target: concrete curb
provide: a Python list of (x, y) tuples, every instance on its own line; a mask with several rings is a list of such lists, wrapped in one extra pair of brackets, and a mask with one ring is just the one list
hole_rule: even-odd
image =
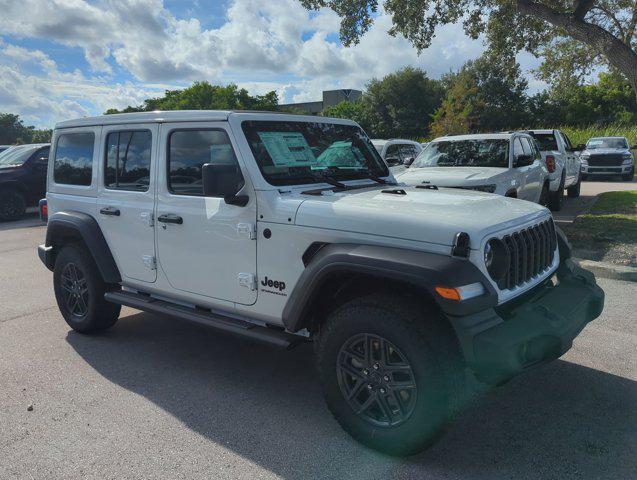
[(592, 272), (597, 276), (600, 277), (633, 282), (637, 282), (637, 268), (612, 264), (610, 263), (579, 259), (576, 259), (582, 267)]

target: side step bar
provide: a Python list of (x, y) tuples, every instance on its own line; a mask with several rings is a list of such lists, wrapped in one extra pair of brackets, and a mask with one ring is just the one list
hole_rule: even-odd
[(174, 304), (145, 295), (131, 292), (117, 291), (105, 293), (104, 297), (106, 301), (153, 313), (175, 317), (196, 323), (222, 331), (250, 338), (285, 349), (290, 349), (305, 341), (304, 337), (254, 324), (247, 321), (213, 313), (207, 310), (199, 310)]

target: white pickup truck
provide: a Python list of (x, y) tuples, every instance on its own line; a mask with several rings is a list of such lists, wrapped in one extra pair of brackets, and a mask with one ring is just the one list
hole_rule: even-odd
[(546, 169), (533, 138), (526, 134), (513, 132), (511, 133), (478, 134), (441, 137), (434, 140), (421, 153), (407, 170), (401, 173), (394, 173), (398, 181), (410, 185), (432, 184), (441, 187), (450, 187), (487, 192), (547, 205), (549, 188)]
[(528, 133), (535, 138), (549, 173), (550, 189), (548, 205), (551, 210), (556, 211), (561, 210), (564, 196), (564, 190), (566, 189), (570, 198), (579, 197), (582, 178), (580, 174), (581, 166), (579, 152), (584, 149), (584, 144), (573, 147), (567, 135), (559, 130), (529, 130)]

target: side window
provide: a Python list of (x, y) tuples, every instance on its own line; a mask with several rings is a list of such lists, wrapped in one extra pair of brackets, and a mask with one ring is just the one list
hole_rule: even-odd
[(523, 137), (520, 139), (522, 143), (522, 147), (525, 155), (529, 155), (531, 158), (535, 158), (532, 147), (529, 141), (526, 137)]
[(123, 131), (119, 132), (111, 132), (107, 135), (106, 144), (105, 187), (111, 189), (138, 191), (147, 191), (150, 183), (150, 169), (152, 136), (150, 131)]
[(560, 132), (561, 135), (564, 143), (567, 150), (572, 150), (572, 145), (569, 138), (564, 133)]
[(54, 160), (54, 181), (59, 184), (87, 186), (91, 185), (92, 173), (92, 166), (95, 134), (91, 133), (76, 133), (62, 134), (58, 137)]
[(514, 158), (525, 153), (523, 148), (519, 137), (516, 137), (514, 141), (513, 150), (513, 154)]
[(402, 144), (400, 147), (400, 152), (403, 159), (408, 158), (414, 158), (416, 157), (418, 153), (415, 146), (411, 144)]
[(389, 166), (395, 166), (401, 164), (401, 159), (399, 150), (400, 144), (392, 144), (387, 147), (385, 154), (385, 160)]
[(236, 157), (228, 136), (224, 130), (179, 130), (171, 132), (169, 139), (168, 178), (168, 188), (173, 194), (182, 195), (203, 196), (202, 171), (202, 166), (207, 163), (214, 163), (239, 166)]

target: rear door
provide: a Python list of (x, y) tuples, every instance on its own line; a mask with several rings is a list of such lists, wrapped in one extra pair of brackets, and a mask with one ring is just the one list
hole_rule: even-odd
[(543, 177), (541, 161), (541, 156), (530, 139), (526, 137), (520, 137), (525, 155), (530, 155), (534, 162), (526, 168), (524, 185), (526, 199), (534, 202), (538, 202), (541, 194)]
[(120, 126), (103, 126), (101, 139), (97, 215), (100, 226), (124, 280), (128, 279), (146, 282), (156, 282), (156, 270), (153, 215), (154, 207), (156, 160), (158, 136), (158, 124), (136, 124)]
[(39, 149), (32, 155), (26, 164), (28, 170), (28, 174), (25, 178), (25, 182), (28, 186), (31, 203), (35, 203), (46, 196), (46, 185), (48, 161), (50, 147), (47, 146)]

